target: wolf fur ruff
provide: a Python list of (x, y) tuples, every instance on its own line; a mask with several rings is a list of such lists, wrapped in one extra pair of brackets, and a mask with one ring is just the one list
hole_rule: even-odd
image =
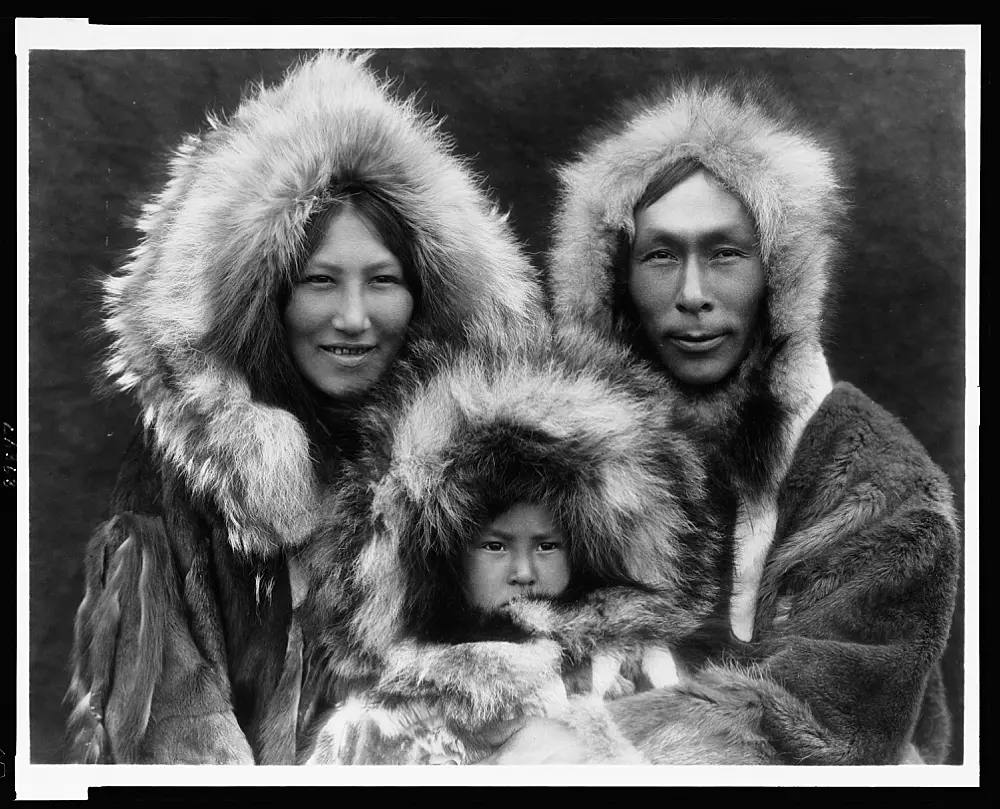
[(695, 420), (709, 427), (730, 422), (745, 408), (758, 377), (778, 409), (775, 427), (749, 454), (756, 469), (748, 478), (741, 470), (733, 479), (741, 495), (736, 531), (738, 553), (733, 609), (734, 631), (745, 640), (752, 634), (752, 602), (764, 557), (772, 539), (777, 515), (776, 496), (804, 428), (834, 386), (822, 346), (824, 306), (839, 257), (839, 239), (848, 213), (834, 151), (802, 124), (766, 81), (744, 77), (714, 83), (698, 79), (682, 82), (626, 106), (619, 122), (594, 135), (589, 146), (559, 171), (561, 188), (549, 264), (556, 328), (573, 321), (613, 339), (626, 338), (625, 324), (612, 322), (617, 268), (623, 236), (631, 243), (635, 236), (634, 209), (647, 187), (663, 170), (683, 159), (695, 159), (743, 202), (756, 226), (766, 281), (767, 344), (755, 345), (730, 386), (709, 396), (688, 398), (685, 404)]
[[(370, 483), (354, 475), (325, 523), (330, 527), (299, 553), (309, 585), (298, 615), (312, 644), (309, 665), (332, 681), (365, 683), (369, 708), (423, 703), (443, 712), (451, 727), (477, 728), (505, 719), (511, 710), (550, 715), (567, 708), (562, 665), (595, 660), (592, 692), (598, 698), (627, 694), (622, 668), (633, 664), (658, 685), (672, 646), (698, 630), (721, 596), (718, 569), (724, 549), (709, 504), (701, 446), (672, 426), (672, 396), (655, 373), (627, 362), (627, 352), (587, 332), (570, 329), (512, 361), (500, 362), (480, 352), (454, 353), (439, 362), (438, 372), (408, 387), (404, 404), (369, 409), (369, 435), (386, 437), (370, 444), (364, 468), (377, 471)], [(521, 634), (521, 640), (442, 641), (422, 633), (424, 618), (447, 620), (447, 610), (439, 601), (442, 570), (426, 560), (456, 554), (479, 528), (483, 501), (501, 492), (505, 499), (546, 502), (570, 540), (571, 565), (612, 581), (622, 575), (651, 589), (605, 586), (566, 604), (539, 599), (516, 599), (502, 613)], [(338, 746), (347, 737), (335, 733), (324, 744)]]
[(593, 136), (591, 144), (558, 172), (561, 188), (550, 257), (551, 282), (556, 322), (580, 321), (605, 334), (615, 333), (619, 324), (613, 324), (614, 264), (623, 232), (631, 242), (635, 236), (634, 209), (646, 188), (665, 168), (687, 157), (696, 160), (744, 203), (757, 229), (765, 275), (772, 344), (782, 346), (769, 367), (771, 391), (803, 426), (832, 386), (821, 343), (824, 305), (839, 251), (839, 237), (846, 213), (846, 203), (838, 177), (835, 153), (796, 119), (765, 82), (745, 78), (726, 82), (687, 81), (626, 106), (620, 122)]
[(401, 99), (367, 67), (368, 55), (326, 51), (294, 67), (279, 86), (253, 88), (228, 121), (210, 116), (206, 132), (187, 136), (171, 157), (167, 184), (143, 208), (135, 224), (142, 238), (120, 273), (105, 281), (105, 330), (113, 338), (104, 369), (116, 387), (135, 396), (161, 453), (180, 470), (194, 493), (213, 498), (223, 514), (234, 549), (265, 556), (281, 545), (299, 542), (308, 534), (318, 493), (305, 430), (290, 411), (258, 402), (243, 363), (265, 335), (283, 328), (275, 294), (303, 259), (305, 227), (332, 183), (357, 181), (378, 189), (406, 222), (413, 236), (414, 269), (424, 290), (419, 321), (411, 324), (413, 334), (446, 342), (484, 346), (501, 353), (532, 336), (542, 316), (540, 295), (531, 266), (521, 252), (508, 224), (437, 121), (419, 111), (413, 99)]

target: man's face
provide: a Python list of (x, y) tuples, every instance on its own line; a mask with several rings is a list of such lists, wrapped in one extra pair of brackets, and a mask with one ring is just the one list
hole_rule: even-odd
[(691, 385), (707, 385), (720, 381), (736, 368), (748, 354), (766, 286), (753, 223), (740, 200), (723, 188), (712, 175), (700, 168), (636, 216), (636, 238), (629, 258), (628, 289), (639, 315), (641, 326), (656, 349), (662, 363), (676, 379)]

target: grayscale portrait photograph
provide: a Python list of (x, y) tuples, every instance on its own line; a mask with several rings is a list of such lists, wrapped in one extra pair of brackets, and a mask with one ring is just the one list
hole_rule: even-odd
[(27, 71), (27, 297), (28, 581), (30, 764), (963, 766), (967, 760), (965, 643), (966, 524), (967, 223), (967, 169), (968, 51), (958, 47), (676, 46), (663, 46), (422, 46), (269, 48), (35, 48), (17, 55)]

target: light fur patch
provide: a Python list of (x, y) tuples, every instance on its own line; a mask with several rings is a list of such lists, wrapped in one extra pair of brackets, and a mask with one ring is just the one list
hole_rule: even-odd
[(642, 670), (650, 681), (653, 688), (661, 688), (679, 684), (681, 679), (676, 662), (670, 650), (663, 647), (648, 647), (643, 652), (641, 662)]

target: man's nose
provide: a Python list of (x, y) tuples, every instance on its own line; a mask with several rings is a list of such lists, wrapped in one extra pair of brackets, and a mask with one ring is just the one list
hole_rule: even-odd
[(678, 310), (687, 313), (693, 313), (712, 311), (713, 305), (707, 287), (702, 265), (698, 257), (689, 257), (684, 265), (681, 280), (681, 286), (676, 299), (676, 306)]
[(337, 302), (332, 322), (335, 329), (351, 334), (356, 334), (366, 331), (370, 326), (368, 310), (363, 290), (353, 285), (346, 284)]

